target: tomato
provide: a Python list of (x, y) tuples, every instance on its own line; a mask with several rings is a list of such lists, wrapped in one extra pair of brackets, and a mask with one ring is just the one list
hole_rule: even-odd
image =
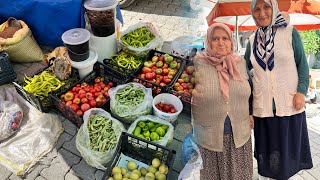
[(82, 110), (78, 110), (77, 112), (76, 110), (76, 114), (79, 116), (82, 116), (83, 114)]
[(153, 74), (149, 72), (145, 74), (147, 75), (144, 77), (148, 80), (154, 79), (153, 78)]
[(82, 98), (81, 101), (82, 104), (87, 103), (88, 103), (88, 99), (86, 98)]
[(85, 103), (81, 105), (81, 110), (84, 112), (88, 110), (89, 108), (90, 110), (90, 105), (87, 103)]
[(150, 72), (152, 72), (151, 68), (147, 67), (143, 67), (142, 69), (142, 73), (145, 73), (143, 74)]
[(80, 98), (75, 98), (75, 100), (74, 98), (72, 102), (75, 104), (80, 104), (81, 101)]
[(158, 61), (164, 61), (164, 57), (163, 56), (159, 56), (158, 59)]
[(66, 104), (66, 106), (70, 106), (73, 102), (71, 101), (67, 101)]
[(81, 94), (85, 94), (87, 92), (85, 90), (81, 89), (80, 89), (78, 93)]
[(95, 100), (93, 99), (89, 101), (89, 105), (92, 107), (96, 107), (96, 105), (97, 105)]
[(75, 104), (71, 104), (69, 107), (75, 112), (77, 112), (78, 108), (79, 110), (79, 105)]
[(167, 68), (163, 68), (162, 71), (162, 75), (165, 75), (163, 76), (168, 75), (169, 71)]
[(108, 84), (109, 88), (112, 87), (113, 87), (113, 82), (110, 81)]

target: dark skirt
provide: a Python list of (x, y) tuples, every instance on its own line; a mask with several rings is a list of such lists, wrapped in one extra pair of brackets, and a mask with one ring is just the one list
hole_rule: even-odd
[(311, 156), (305, 112), (296, 115), (285, 117), (270, 117), (264, 118), (254, 117), (254, 125), (255, 147), (254, 155), (258, 163), (258, 173), (263, 176), (279, 180), (286, 180), (298, 172), (303, 169), (311, 169), (313, 166)]
[(225, 134), (223, 142), (223, 152), (216, 152), (203, 148), (199, 146), (200, 151), (203, 161), (203, 168), (200, 172), (200, 179), (203, 180), (252, 180), (253, 168), (252, 145), (251, 137), (242, 147), (236, 148), (234, 142), (232, 134)]

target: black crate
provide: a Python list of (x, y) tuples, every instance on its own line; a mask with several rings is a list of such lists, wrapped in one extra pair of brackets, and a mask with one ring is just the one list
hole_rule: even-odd
[[(183, 105), (183, 109), (188, 112), (192, 111), (191, 110), (191, 102), (192, 96), (191, 96), (175, 91), (172, 86), (172, 88), (169, 91), (169, 93), (174, 95), (178, 97), (182, 101)], [(187, 67), (193, 65), (193, 61), (191, 61), (187, 60), (187, 63), (185, 67)], [(177, 78), (175, 82), (174, 83), (178, 82), (176, 81), (181, 77)], [(180, 75), (181, 76), (182, 72)], [(183, 73), (183, 70), (182, 71)]]
[[(130, 55), (136, 58), (139, 58), (143, 61), (142, 62), (137, 68), (133, 69), (129, 69), (119, 66), (119, 65), (112, 62), (112, 59), (104, 59), (103, 62), (105, 65), (125, 75), (130, 75), (134, 74), (142, 67), (145, 60), (138, 57), (133, 56), (135, 55), (127, 54)], [(118, 54), (122, 52), (124, 51), (120, 51)], [(125, 53), (127, 53), (126, 51)]]
[(17, 77), (12, 65), (11, 64), (9, 60), (9, 56), (8, 53), (2, 52), (0, 52), (0, 85), (7, 84), (5, 83), (10, 83), (16, 79), (16, 77)]
[(112, 159), (107, 165), (107, 169), (104, 174), (104, 175), (101, 180), (104, 180), (108, 178), (111, 174), (112, 169), (117, 165), (121, 153), (145, 164), (150, 165), (152, 161), (154, 158), (158, 158), (160, 161), (168, 166), (168, 174), (172, 170), (175, 158), (176, 152), (176, 151), (146, 140), (132, 135), (125, 132), (123, 132), (120, 138), (115, 152)]
[[(55, 107), (65, 118), (69, 120), (74, 124), (79, 127), (83, 124), (83, 121), (82, 116), (77, 115), (72, 109), (67, 106), (60, 100), (60, 95), (64, 94), (73, 88), (76, 84), (80, 84), (84, 82), (88, 83), (89, 84), (93, 84), (96, 77), (103, 77), (104, 79), (104, 83), (114, 82), (114, 86), (127, 83), (130, 79), (128, 79), (128, 77), (118, 73), (118, 72), (114, 70), (109, 68), (103, 64), (99, 62), (96, 62), (93, 67), (93, 71), (83, 78), (77, 82), (75, 83), (69, 88), (55, 95), (51, 95), (51, 98)], [(105, 109), (106, 110), (108, 109), (109, 103), (110, 98), (107, 98), (107, 100), (101, 108)]]
[[(139, 75), (142, 71), (143, 66), (142, 65), (139, 69), (133, 76), (134, 81), (142, 84), (146, 86), (147, 87), (152, 88), (153, 92), (154, 95), (167, 92), (172, 88), (174, 84), (180, 76), (186, 64), (186, 60), (182, 58), (168, 54), (171, 56), (179, 63), (180, 63), (180, 68), (176, 74), (173, 78), (170, 84), (163, 86), (160, 85), (142, 78), (138, 77), (138, 73)], [(168, 53), (166, 53), (154, 50), (151, 50), (148, 54), (146, 58), (146, 60), (151, 60), (154, 55), (158, 56), (163, 55)]]
[[(62, 86), (57, 90), (49, 93), (49, 95), (47, 96), (39, 95), (41, 96), (35, 96), (22, 88), (26, 85), (25, 82), (13, 82), (14, 86), (18, 93), (20, 95), (32, 105), (37, 109), (42, 112), (48, 113), (46, 112), (48, 112), (52, 109), (53, 105), (50, 94), (56, 94), (61, 92), (68, 88), (75, 82), (79, 80), (78, 70), (72, 69), (72, 73), (69, 79), (61, 82), (65, 84)], [(50, 65), (43, 70), (38, 71), (35, 75), (39, 75), (40, 74), (44, 71), (49, 71), (50, 73), (50, 67), (51, 69), (52, 65)]]

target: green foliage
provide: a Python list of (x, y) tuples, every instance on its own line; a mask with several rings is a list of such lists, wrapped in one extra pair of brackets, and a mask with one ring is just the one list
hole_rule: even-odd
[(320, 31), (318, 30), (312, 30), (310, 31), (301, 31), (299, 32), (303, 43), (304, 49), (306, 54), (317, 54), (315, 53), (320, 52)]

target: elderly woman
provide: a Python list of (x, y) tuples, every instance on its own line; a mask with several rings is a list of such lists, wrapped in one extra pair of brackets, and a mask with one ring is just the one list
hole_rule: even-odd
[(233, 53), (233, 47), (232, 34), (229, 28), (225, 24), (215, 23), (207, 30), (206, 51), (196, 56), (194, 62), (196, 70), (196, 85), (193, 94), (193, 99), (192, 114), (193, 136), (194, 141), (200, 146), (200, 150), (203, 161), (203, 168), (200, 173), (201, 180), (219, 180), (217, 179), (228, 180), (234, 179), (241, 180), (247, 180), (252, 179), (253, 164), (252, 159), (252, 154), (251, 131), (249, 113), (249, 99), (251, 91), (246, 68), (246, 62), (238, 56)]
[(258, 28), (250, 38), (246, 50), (245, 57), (249, 69), (253, 69), (253, 112), (255, 128), (254, 130), (255, 140), (255, 157), (258, 163), (258, 173), (261, 175), (259, 179), (289, 179), (302, 169), (309, 169), (313, 167), (311, 156), (307, 129), (305, 109), (305, 95), (308, 89), (309, 71), (302, 43), (299, 34), (295, 28), (290, 25), (288, 25), (278, 9), (276, 0), (253, 0), (251, 6), (252, 15)]

